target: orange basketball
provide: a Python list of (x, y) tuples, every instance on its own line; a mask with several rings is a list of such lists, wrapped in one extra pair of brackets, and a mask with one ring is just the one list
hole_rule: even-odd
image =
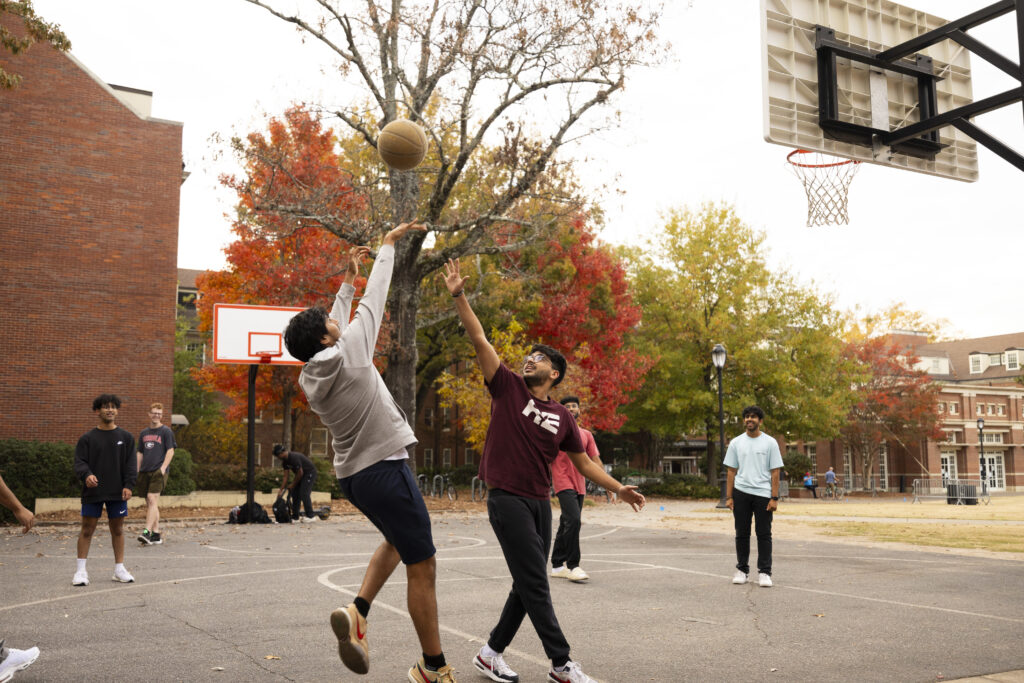
[(392, 168), (398, 170), (409, 170), (414, 168), (424, 159), (427, 148), (427, 138), (422, 128), (412, 121), (405, 119), (398, 119), (386, 125), (380, 132), (377, 143), (377, 149), (383, 161)]

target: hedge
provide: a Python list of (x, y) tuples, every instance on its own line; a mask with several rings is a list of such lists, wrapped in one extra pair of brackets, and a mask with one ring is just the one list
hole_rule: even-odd
[(641, 478), (645, 481), (638, 487), (644, 495), (680, 498), (720, 499), (720, 486), (708, 484), (705, 478), (699, 475), (681, 474), (667, 474), (645, 471), (633, 468), (614, 468), (611, 475), (624, 484), (630, 479)]
[[(37, 498), (80, 498), (83, 484), (73, 473), (74, 446), (68, 443), (9, 439), (0, 441), (0, 471), (7, 485), (22, 503), (30, 510), (34, 510)], [(192, 480), (193, 465), (190, 454), (184, 448), (177, 448), (173, 459), (169, 477), (164, 489), (166, 495), (186, 494), (194, 490), (195, 484)], [(14, 522), (13, 513), (0, 506), (0, 522)]]
[[(236, 464), (197, 464), (194, 468), (194, 476), (197, 490), (234, 491), (247, 489), (247, 465)], [(321, 458), (314, 458), (313, 461), (317, 468), (318, 476), (313, 488), (314, 491), (329, 492), (332, 498), (338, 498), (340, 494), (332, 461)], [(283, 469), (256, 467), (253, 490), (264, 493), (272, 493), (279, 489), (283, 480)]]

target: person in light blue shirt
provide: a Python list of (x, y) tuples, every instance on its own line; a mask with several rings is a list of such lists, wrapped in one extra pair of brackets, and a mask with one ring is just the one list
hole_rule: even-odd
[(733, 511), (737, 560), (733, 584), (744, 584), (748, 581), (751, 523), (753, 517), (758, 549), (758, 582), (761, 587), (772, 587), (772, 549), (771, 528), (773, 513), (778, 507), (780, 475), (783, 463), (777, 440), (759, 430), (765, 414), (758, 406), (748, 406), (742, 413), (745, 432), (730, 441), (724, 461), (727, 472), (726, 504)]

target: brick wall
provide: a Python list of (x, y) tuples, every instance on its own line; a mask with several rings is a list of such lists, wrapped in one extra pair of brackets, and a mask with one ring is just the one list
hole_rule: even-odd
[(159, 400), (170, 413), (172, 388), (179, 191), (181, 176), (181, 124), (140, 119), (72, 60), (48, 46), (38, 44), (18, 57), (4, 56), (5, 67), (25, 77), (19, 90), (0, 92), (0, 253), (3, 273), (0, 279), (0, 336), (4, 362), (0, 363), (0, 437), (74, 441), (96, 422), (90, 403), (99, 393), (117, 393), (125, 401), (118, 424), (135, 434), (147, 425), (147, 404)]

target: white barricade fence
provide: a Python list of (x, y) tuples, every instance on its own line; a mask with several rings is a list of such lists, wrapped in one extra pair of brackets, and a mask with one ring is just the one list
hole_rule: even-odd
[(922, 478), (924, 479), (914, 479), (912, 483), (913, 497), (912, 502), (917, 502), (923, 498), (946, 498), (948, 502), (954, 502), (959, 505), (966, 504), (989, 503), (991, 499), (987, 488), (983, 489), (981, 479), (976, 479)]

